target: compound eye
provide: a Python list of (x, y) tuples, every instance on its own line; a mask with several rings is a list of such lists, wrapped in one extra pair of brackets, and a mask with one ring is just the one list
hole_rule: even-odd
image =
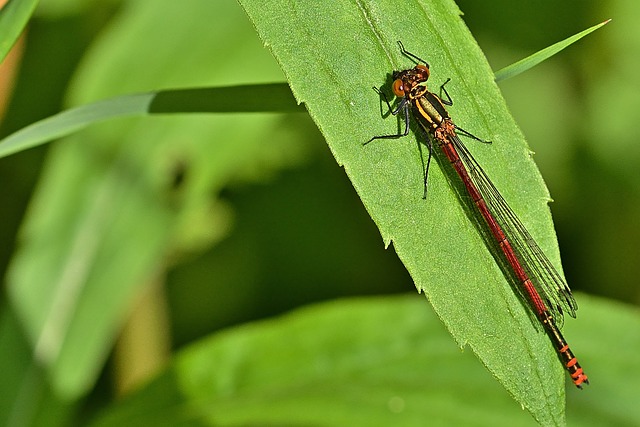
[(393, 92), (397, 97), (401, 98), (405, 96), (405, 90), (403, 81), (400, 79), (396, 79), (393, 83), (392, 88)]
[(424, 79), (426, 80), (429, 78), (430, 74), (429, 66), (427, 65), (418, 64), (415, 68), (420, 71)]

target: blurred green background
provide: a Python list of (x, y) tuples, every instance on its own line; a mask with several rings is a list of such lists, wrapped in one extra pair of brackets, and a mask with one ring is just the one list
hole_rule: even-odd
[[(243, 138), (244, 127), (259, 126), (247, 144), (265, 148), (255, 158), (242, 149), (226, 154), (232, 167), (216, 185), (198, 187), (201, 206), (189, 208), (183, 236), (176, 239), (158, 267), (160, 306), (166, 303), (166, 325), (158, 344), (175, 349), (225, 327), (277, 314), (313, 302), (346, 296), (411, 292), (414, 284), (391, 249), (385, 250), (378, 232), (341, 168), (337, 166), (317, 129), (304, 113), (260, 118), (230, 115), (189, 117), (182, 124), (206, 143), (213, 138)], [(565, 275), (572, 289), (640, 305), (640, 262), (640, 182), (637, 120), (640, 113), (640, 84), (636, 71), (640, 60), (639, 3), (629, 0), (512, 3), (505, 0), (482, 2), (459, 0), (464, 19), (496, 70), (609, 17), (612, 23), (525, 74), (500, 84), (511, 110), (526, 135), (555, 202), (551, 205), (561, 250)], [(276, 64), (258, 38), (240, 7), (233, 0), (221, 0), (212, 7), (234, 31), (219, 31), (213, 40), (205, 39), (196, 29), (179, 40), (154, 39), (151, 33), (126, 34), (128, 21), (143, 12), (125, 1), (43, 1), (20, 46), (15, 83), (1, 96), (7, 104), (0, 130), (1, 137), (67, 107), (125, 93), (162, 88), (285, 81)], [(23, 222), (39, 179), (52, 176), (42, 172), (47, 159), (57, 148), (55, 143), (0, 159), (0, 242), (0, 270), (4, 277), (18, 245), (18, 233)], [(178, 150), (169, 162), (149, 172), (173, 204), (178, 204), (199, 178), (208, 176), (202, 159)], [(141, 124), (124, 124), (134, 142), (142, 133), (152, 153), (160, 146), (172, 153), (179, 141), (166, 142), (175, 124), (181, 118), (149, 118)], [(112, 355), (82, 407), (87, 416), (110, 400), (117, 377), (117, 356)], [(209, 57), (199, 74), (180, 69), (181, 53), (192, 59)], [(148, 54), (134, 63), (114, 52), (146, 47)], [(10, 315), (5, 291), (0, 295), (5, 323)], [(175, 53), (175, 58), (155, 58), (157, 51)], [(108, 134), (113, 130), (109, 123), (92, 132)], [(121, 149), (107, 146), (107, 153)]]

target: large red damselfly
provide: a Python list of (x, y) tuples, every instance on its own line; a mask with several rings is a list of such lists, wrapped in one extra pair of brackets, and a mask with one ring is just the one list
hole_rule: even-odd
[(557, 326), (562, 324), (564, 311), (574, 318), (577, 305), (568, 286), (474, 158), (459, 138), (458, 133), (480, 142), (488, 143), (454, 124), (445, 107), (454, 105), (445, 87), (450, 78), (440, 86), (440, 96), (428, 90), (426, 83), (430, 74), (428, 63), (410, 52), (398, 41), (402, 54), (417, 63), (413, 68), (394, 72), (392, 88), (394, 94), (400, 101), (394, 110), (385, 94), (378, 89), (374, 88), (386, 103), (392, 115), (404, 114), (405, 132), (391, 135), (374, 136), (365, 145), (377, 139), (393, 139), (408, 136), (411, 116), (416, 120), (427, 135), (426, 142), (429, 152), (427, 162), (424, 168), (424, 199), (427, 194), (427, 179), (434, 143), (439, 147), (461, 180), (465, 190), (475, 206), (504, 260), (509, 273), (516, 284), (528, 307), (539, 321), (554, 346), (563, 365), (578, 388), (590, 382)]

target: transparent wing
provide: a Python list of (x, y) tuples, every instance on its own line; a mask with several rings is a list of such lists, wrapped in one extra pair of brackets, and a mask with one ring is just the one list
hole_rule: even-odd
[(481, 167), (456, 134), (451, 140), (468, 172), (471, 179), (485, 200), (490, 211), (503, 230), (505, 235), (511, 244), (523, 267), (538, 292), (555, 318), (556, 322), (560, 327), (563, 323), (563, 313), (565, 312), (574, 318), (577, 304), (567, 284), (504, 199)]

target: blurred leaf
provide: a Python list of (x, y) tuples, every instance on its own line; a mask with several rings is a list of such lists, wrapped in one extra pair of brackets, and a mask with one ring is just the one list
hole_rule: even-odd
[(33, 354), (23, 334), (20, 323), (10, 308), (4, 305), (0, 308), (0, 370), (4, 373), (0, 385), (0, 425), (8, 427), (37, 426), (48, 426), (55, 427), (68, 424), (76, 404), (72, 402), (64, 402), (56, 398), (47, 381), (46, 374), (38, 365), (33, 358)]
[[(520, 426), (534, 423), (480, 367), (469, 352), (461, 352), (453, 346), (436, 316), (415, 296), (391, 297), (344, 300), (301, 309), (285, 316), (224, 331), (182, 350), (168, 369), (146, 387), (107, 410), (93, 423), (92, 427), (164, 425), (223, 426), (253, 425), (376, 426), (407, 426), (438, 425)], [(572, 388), (569, 392), (568, 416), (571, 425), (607, 425), (637, 425), (640, 421), (635, 392), (640, 370), (640, 360), (634, 356), (640, 349), (640, 312), (632, 307), (598, 298), (583, 297), (584, 321), (572, 323), (572, 334), (599, 385), (582, 391)]]
[(456, 123), (484, 139), (493, 141), (492, 145), (468, 143), (470, 149), (540, 245), (559, 267), (558, 249), (547, 203), (549, 196), (522, 135), (509, 114), (484, 57), (460, 18), (460, 12), (452, 1), (425, 2), (417, 0), (406, 2), (399, 8), (397, 2), (340, 0), (328, 8), (311, 1), (290, 2), (241, 0), (266, 46), (270, 48), (287, 75), (293, 92), (299, 102), (303, 102), (327, 140), (339, 164), (343, 165), (364, 204), (381, 231), (385, 244), (393, 246), (413, 278), (419, 291), (423, 291), (459, 345), (468, 344), (506, 389), (543, 424), (563, 424), (564, 373), (547, 338), (536, 331), (525, 309), (515, 294), (457, 196), (453, 186), (439, 168), (431, 168), (429, 200), (422, 201), (422, 164), (415, 137), (394, 141), (380, 141), (361, 147), (372, 136), (397, 132), (398, 125), (393, 119), (385, 123), (380, 117), (381, 102), (370, 86), (381, 85), (393, 70), (408, 68), (413, 63), (400, 54), (395, 41), (402, 40), (407, 48), (430, 63), (435, 88), (449, 76), (453, 79), (448, 88), (456, 104), (450, 110)]
[(523, 59), (496, 72), (495, 77), (496, 82), (499, 82), (515, 76), (533, 67), (559, 52), (594, 31), (611, 21), (611, 18), (601, 23), (591, 27), (579, 33), (564, 40), (554, 44), (531, 55)]
[(0, 62), (2, 62), (22, 32), (30, 18), (39, 0), (9, 0), (0, 10)]
[[(221, 208), (215, 196), (230, 180), (255, 179), (266, 173), (300, 162), (306, 152), (294, 129), (279, 115), (235, 114), (231, 116), (195, 115), (119, 120), (93, 126), (57, 144), (51, 152), (22, 231), (16, 252), (8, 271), (8, 290), (11, 302), (35, 349), (37, 361), (47, 368), (54, 392), (66, 399), (76, 399), (93, 386), (117, 332), (139, 292), (154, 277), (163, 273), (169, 261), (181, 253), (201, 250), (225, 234), (229, 226), (228, 209)], [(282, 74), (266, 51), (261, 48), (240, 8), (235, 3), (190, 0), (189, 7), (170, 1), (129, 1), (88, 52), (72, 83), (69, 97), (74, 106), (123, 94), (156, 91), (164, 87), (204, 87), (250, 83), (268, 83), (282, 79)], [(142, 96), (129, 106), (139, 112), (149, 100)], [(237, 73), (238, 69), (259, 69), (260, 73)], [(224, 17), (217, 26), (210, 25), (214, 17)], [(166, 103), (155, 106), (159, 112), (168, 108)], [(98, 111), (118, 114), (122, 109)]]
[(231, 426), (298, 426), (420, 426), (428, 420), (430, 425), (534, 425), (533, 421), (492, 379), (469, 352), (461, 353), (451, 341), (436, 317), (419, 297), (408, 296), (343, 300), (301, 309), (285, 316), (228, 330), (201, 341), (180, 352), (167, 371), (141, 391), (105, 413), (92, 426), (200, 425)]
[(566, 333), (572, 335), (574, 348), (579, 349), (583, 365), (588, 366), (591, 386), (586, 390), (573, 389), (567, 392), (568, 425), (602, 425), (633, 426), (640, 425), (640, 411), (638, 407), (638, 384), (640, 380), (640, 359), (637, 355), (640, 351), (640, 311), (638, 307), (611, 300), (581, 294), (580, 302), (581, 316), (579, 322), (567, 322), (565, 326)]
[(141, 94), (126, 95), (74, 108), (34, 123), (0, 140), (0, 158), (70, 134), (93, 124), (119, 117), (138, 116), (148, 114), (193, 113), (268, 112), (304, 112), (304, 107), (296, 105), (287, 84), (271, 84), (170, 90)]

